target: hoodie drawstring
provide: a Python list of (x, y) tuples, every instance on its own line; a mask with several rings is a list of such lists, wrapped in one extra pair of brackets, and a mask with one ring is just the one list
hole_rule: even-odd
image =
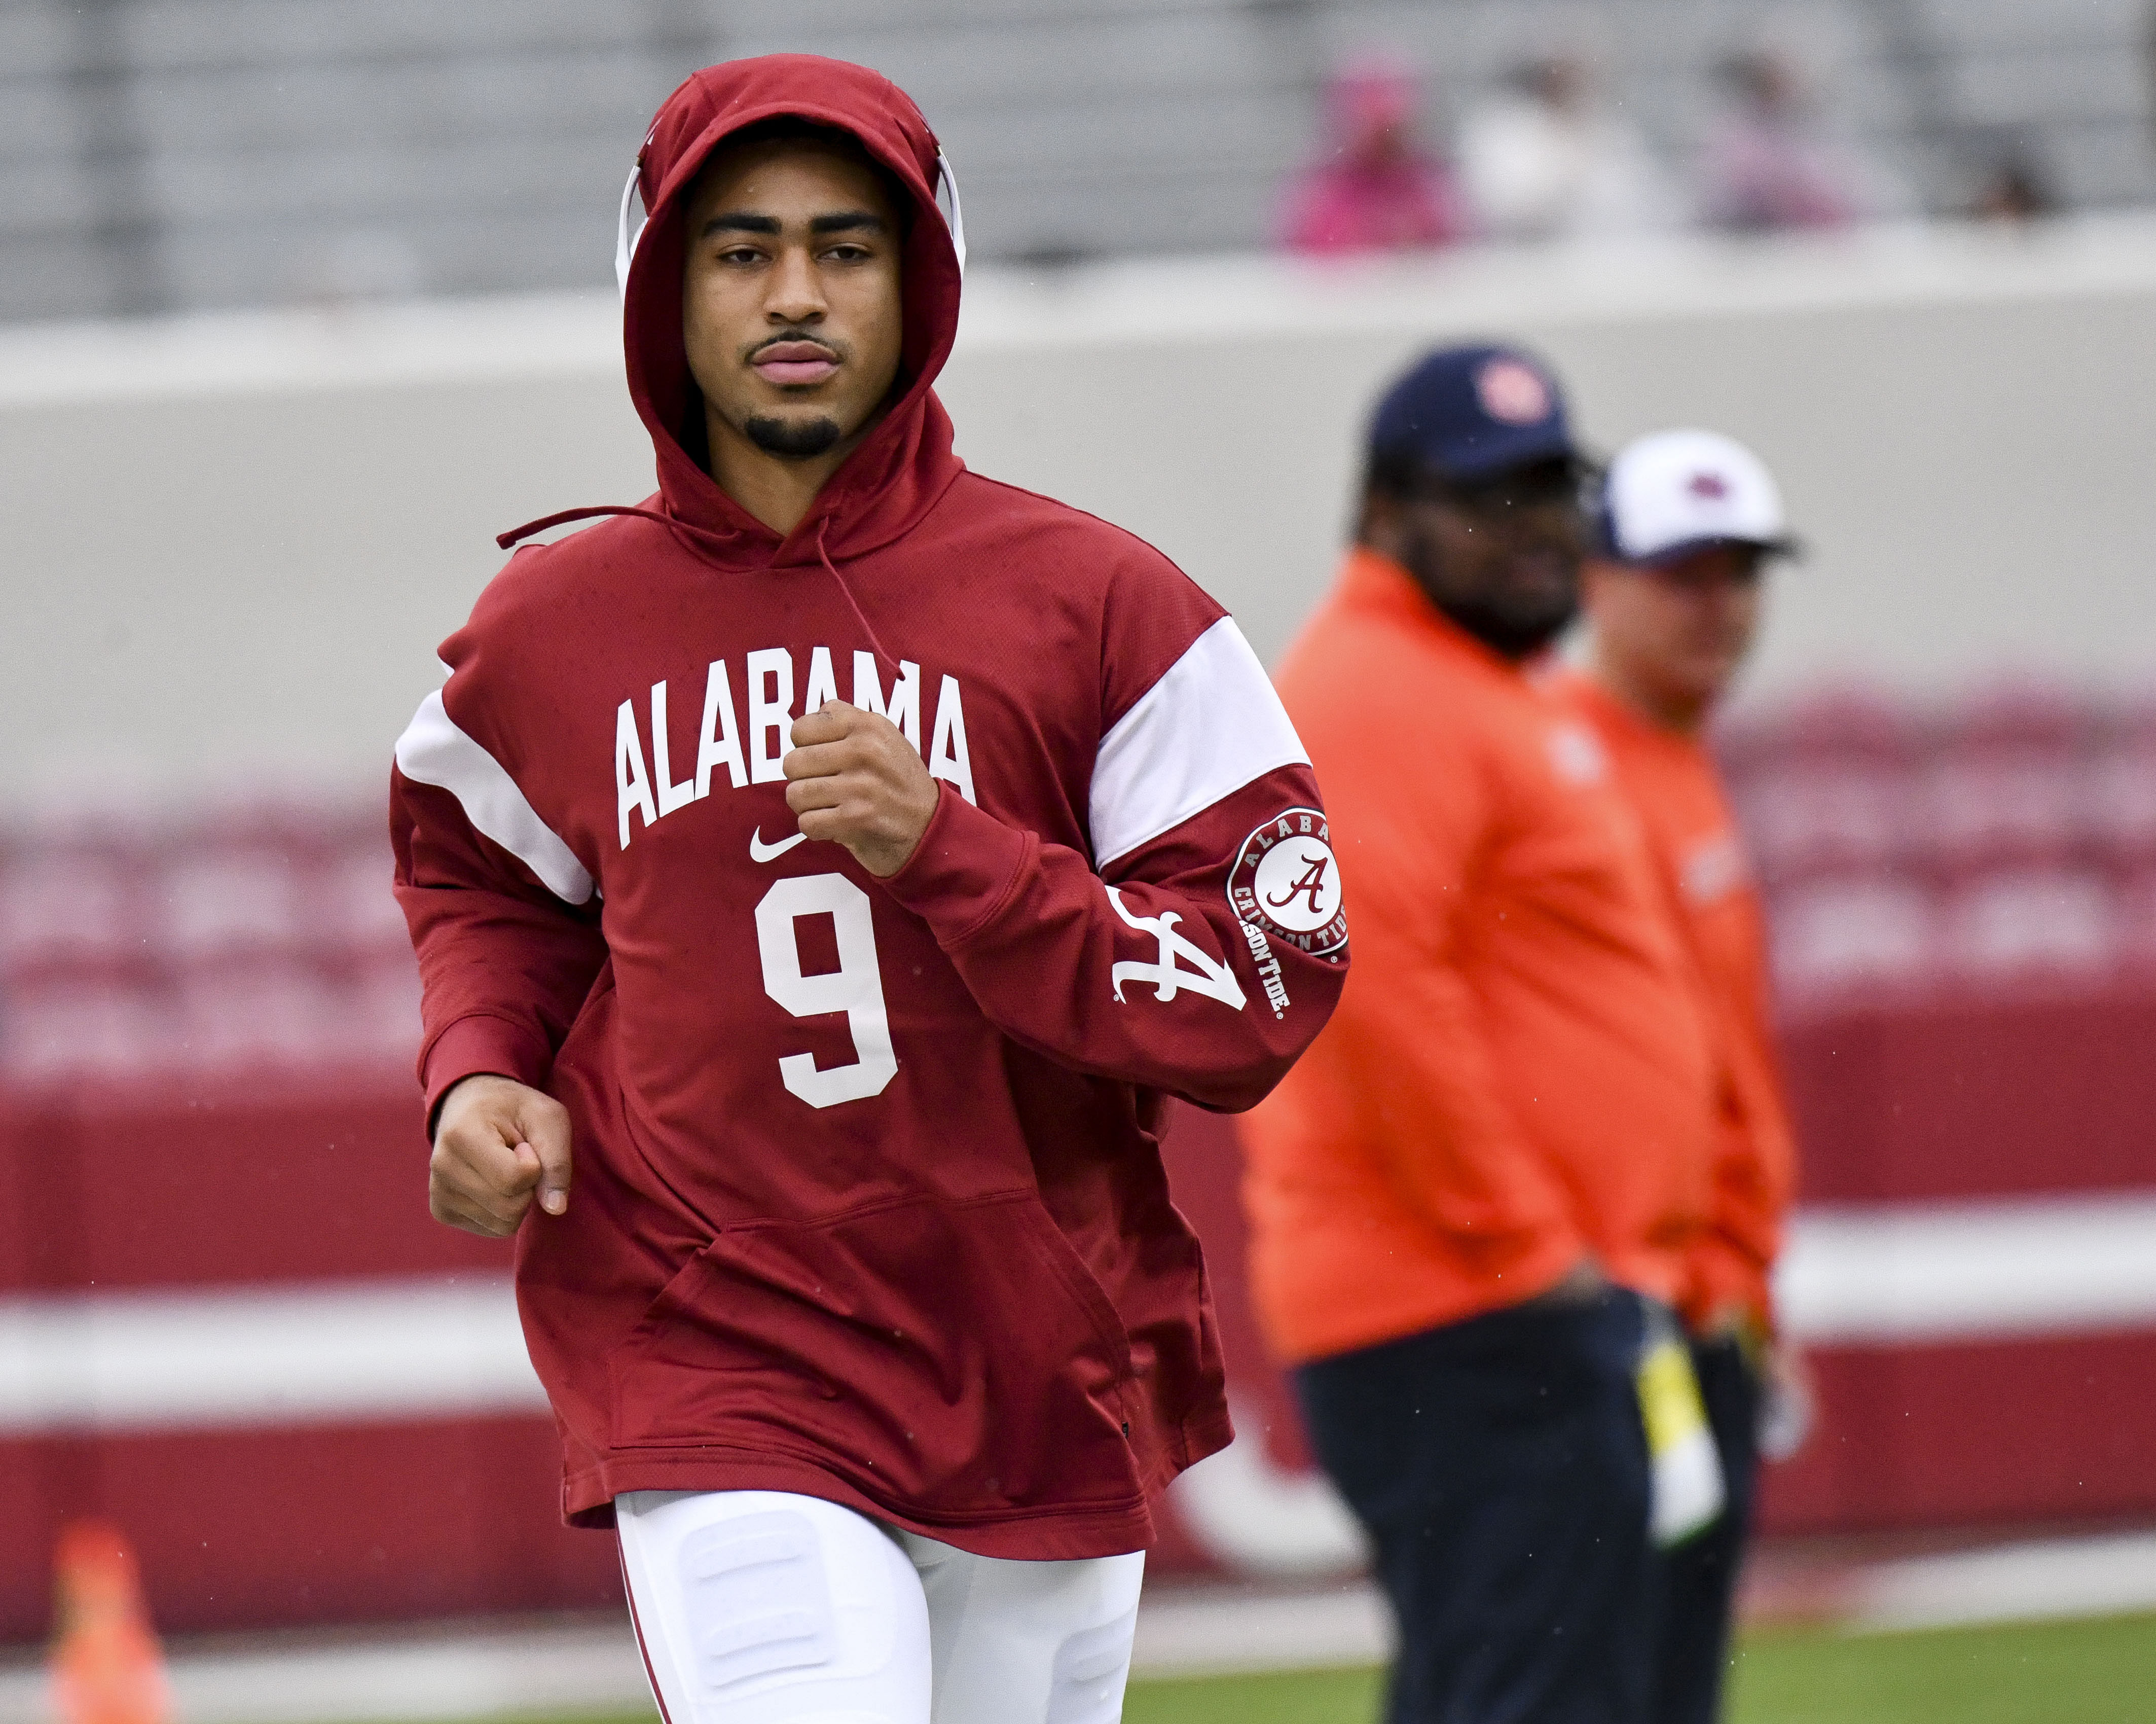
[(849, 585), (829, 555), (824, 541), (830, 517), (827, 515), (819, 523), (816, 537), (816, 545), (819, 558), (847, 602), (865, 634), (875, 656), (895, 679), (900, 675), (900, 664), (884, 647)]
[[(497, 545), (505, 551), (534, 534), (570, 522), (611, 516), (634, 517), (649, 520), (684, 535), (723, 542), (739, 535), (699, 527), (662, 512), (639, 507), (608, 505), (582, 507), (552, 513), (496, 536)], [(879, 662), (895, 679), (901, 673), (899, 661), (886, 649), (849, 585), (829, 554), (825, 541), (830, 518), (827, 516), (819, 522), (815, 540), (819, 559), (848, 604)]]
[(739, 537), (738, 533), (701, 527), (665, 513), (634, 506), (593, 506), (557, 512), (497, 535), (496, 544), (505, 551), (536, 533), (573, 521), (612, 516), (632, 516), (649, 520), (684, 535), (722, 544)]

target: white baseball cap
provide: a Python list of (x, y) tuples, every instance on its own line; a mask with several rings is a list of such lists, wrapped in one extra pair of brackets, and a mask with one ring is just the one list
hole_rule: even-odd
[(1762, 461), (1732, 438), (1702, 430), (1674, 430), (1640, 437), (1620, 450), (1608, 467), (1604, 484), (1602, 528), (1607, 550), (1624, 562), (1659, 563), (1712, 543), (1736, 542), (1793, 556), (1799, 546), (1789, 534), (1779, 490)]

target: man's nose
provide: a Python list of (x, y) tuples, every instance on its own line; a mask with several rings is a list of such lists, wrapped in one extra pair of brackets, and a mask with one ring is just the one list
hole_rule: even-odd
[(820, 280), (806, 248), (787, 248), (780, 253), (770, 280), (767, 298), (767, 315), (773, 322), (795, 324), (819, 321), (826, 311)]

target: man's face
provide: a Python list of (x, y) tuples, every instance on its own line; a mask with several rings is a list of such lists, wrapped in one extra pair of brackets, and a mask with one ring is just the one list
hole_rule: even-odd
[(1532, 462), (1469, 485), (1427, 476), (1407, 497), (1372, 496), (1363, 526), (1366, 541), (1408, 569), (1441, 610), (1485, 643), (1509, 657), (1522, 658), (1556, 638), (1576, 612), (1584, 538), (1577, 469), (1568, 459)]
[(863, 160), (813, 142), (781, 139), (721, 151), (701, 172), (690, 198), (683, 289), (684, 335), (689, 367), (710, 408), (714, 445), (728, 435), (782, 459), (813, 460), (859, 439), (883, 407), (898, 370), (902, 337), (901, 221), (880, 178)]
[(1589, 564), (1584, 584), (1585, 606), (1594, 630), (1597, 651), (1621, 672), (1629, 684), (1649, 692), (1671, 710), (1705, 710), (1722, 696), (1750, 647), (1762, 613), (1763, 552), (1754, 545), (1726, 543), (1703, 547), (1663, 566), (1642, 566), (1596, 561)]

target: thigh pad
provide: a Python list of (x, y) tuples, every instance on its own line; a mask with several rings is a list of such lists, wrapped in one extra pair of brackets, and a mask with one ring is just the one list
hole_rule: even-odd
[(839, 1654), (832, 1593), (817, 1532), (803, 1514), (776, 1510), (707, 1526), (684, 1539), (678, 1557), (680, 1582), (696, 1623), (695, 1655), (700, 1676), (715, 1692), (771, 1673), (833, 1665)]

